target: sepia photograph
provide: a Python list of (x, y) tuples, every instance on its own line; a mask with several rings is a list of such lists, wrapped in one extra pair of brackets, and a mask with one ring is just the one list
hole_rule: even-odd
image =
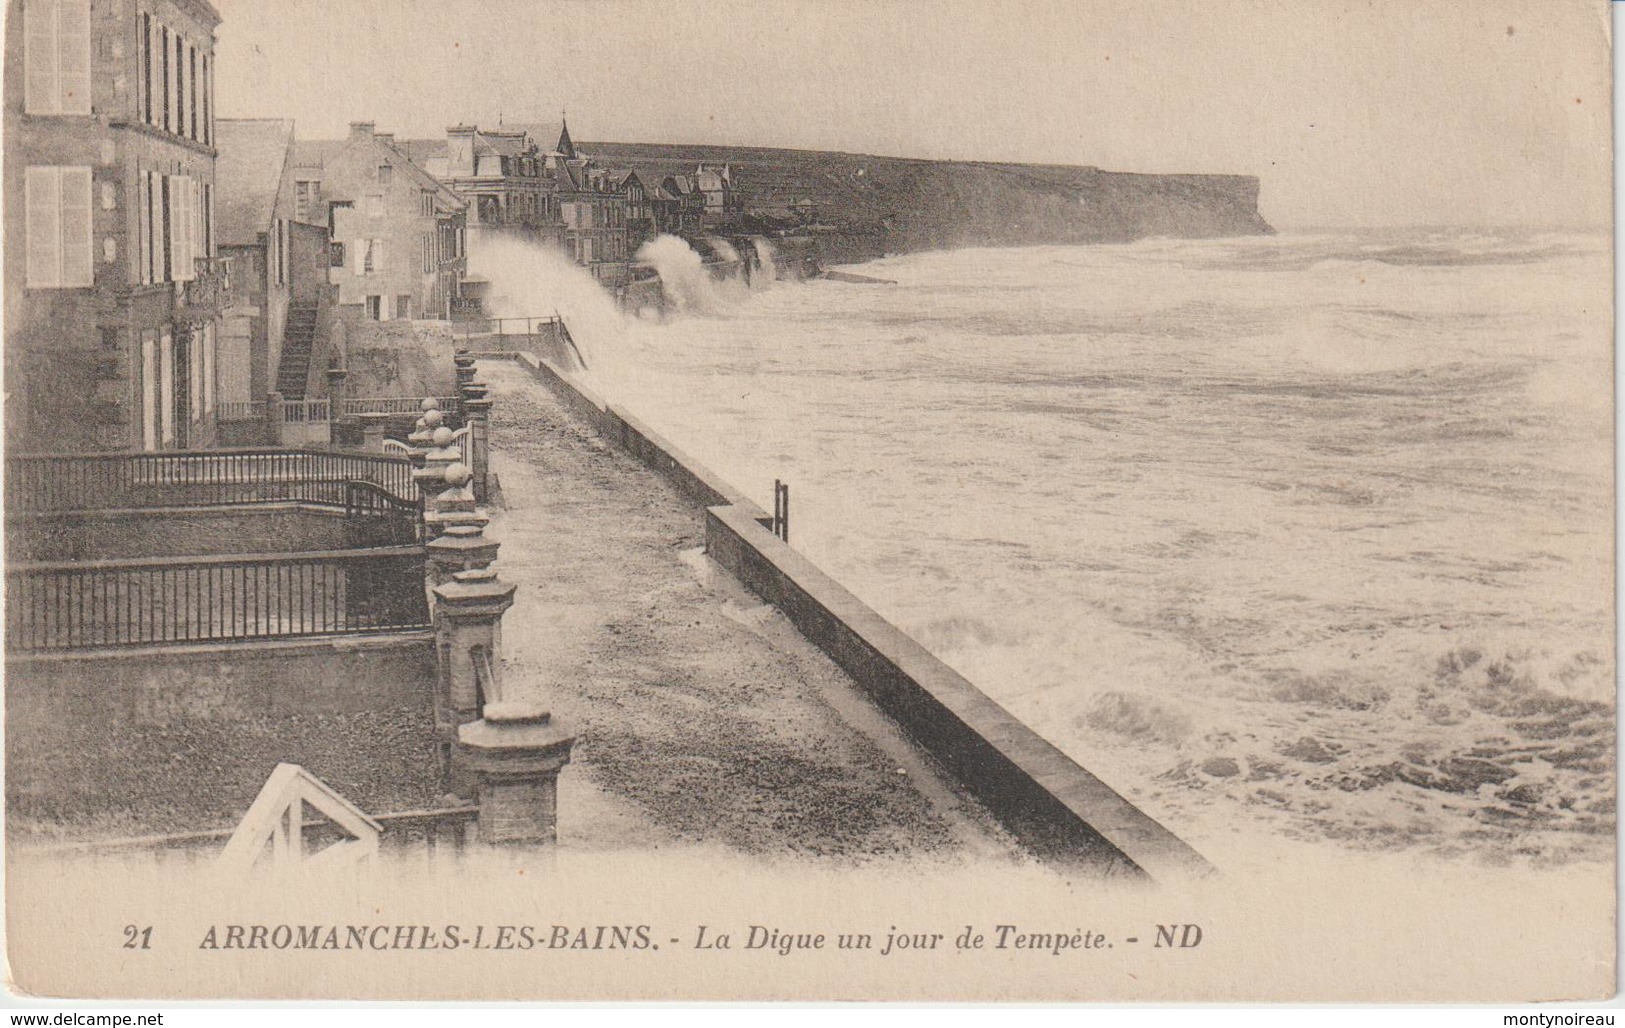
[(1616, 994), (1615, 412), (1611, 8), (1604, 0), (1010, 0), (6, 0), (4, 74), (5, 958), (15, 1000), (1580, 1003)]

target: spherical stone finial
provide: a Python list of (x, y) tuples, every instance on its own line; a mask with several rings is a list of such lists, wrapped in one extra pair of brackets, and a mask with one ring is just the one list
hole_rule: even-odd
[(444, 415), (437, 409), (430, 409), (424, 415), (422, 419), (426, 428), (435, 429), (439, 428), (444, 422)]
[(421, 417), (417, 419), (415, 426), (415, 430), (419, 432), (426, 431), (428, 426), (425, 418)]
[(426, 397), (421, 401), (420, 408), (422, 411), (427, 412), (437, 409), (438, 405), (437, 401), (431, 397)]
[(432, 438), (433, 444), (437, 447), (442, 449), (450, 446), (453, 439), (454, 433), (448, 428), (443, 426), (435, 428)]
[(460, 462), (452, 462), (446, 466), (443, 472), (443, 476), (448, 485), (455, 487), (465, 486), (472, 478), (472, 472), (466, 465)]

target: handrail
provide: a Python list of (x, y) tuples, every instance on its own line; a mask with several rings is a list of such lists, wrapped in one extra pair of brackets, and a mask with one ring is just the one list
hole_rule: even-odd
[(204, 566), (230, 566), (327, 562), (421, 556), (423, 548), (412, 544), (373, 548), (254, 554), (196, 555), (126, 559), (121, 558), (67, 561), (8, 561), (5, 570), (7, 576), (31, 573), (61, 573), (118, 570), (128, 570)]

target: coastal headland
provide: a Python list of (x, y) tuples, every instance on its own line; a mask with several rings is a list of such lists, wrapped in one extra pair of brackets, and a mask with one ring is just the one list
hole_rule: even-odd
[(818, 259), (831, 263), (862, 260), (886, 254), (955, 247), (1121, 242), (1152, 236), (1199, 238), (1273, 233), (1259, 211), (1259, 179), (1251, 175), (1122, 173), (1082, 166), (912, 159), (837, 152), (754, 147), (606, 142), (581, 144), (602, 162), (653, 177), (693, 172), (698, 166), (728, 168), (741, 207), (730, 230), (805, 233), (815, 238)]

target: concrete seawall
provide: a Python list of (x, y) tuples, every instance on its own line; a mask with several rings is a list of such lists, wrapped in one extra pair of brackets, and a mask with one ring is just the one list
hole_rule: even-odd
[(725, 481), (631, 415), (607, 403), (555, 361), (522, 352), (513, 355), (573, 413), (604, 437), (660, 474), (704, 511), (707, 554), (756, 594), (782, 611), (796, 628), (850, 674), (871, 700), (969, 792), (978, 797), (1027, 848), (1051, 861), (1167, 882), (1208, 874), (1212, 868), (1196, 851), (1045, 740), (770, 532), (766, 513)]

